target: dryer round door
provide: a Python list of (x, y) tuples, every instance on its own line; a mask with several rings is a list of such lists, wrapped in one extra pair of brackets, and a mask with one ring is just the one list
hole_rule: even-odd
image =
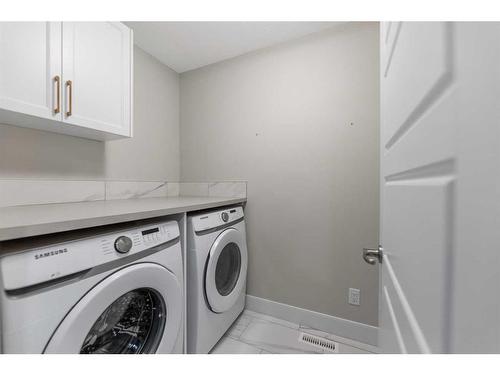
[(231, 228), (224, 231), (217, 237), (210, 250), (207, 261), (205, 276), (205, 292), (208, 304), (211, 310), (217, 313), (221, 313), (227, 311), (235, 304), (245, 287), (248, 261), (246, 244), (244, 236), (236, 229)]
[(175, 275), (162, 266), (151, 263), (138, 263), (124, 268), (112, 274), (93, 287), (69, 312), (53, 334), (45, 349), (44, 353), (57, 353), (108, 354), (170, 353), (174, 347), (180, 330), (182, 317), (182, 294), (181, 285)]

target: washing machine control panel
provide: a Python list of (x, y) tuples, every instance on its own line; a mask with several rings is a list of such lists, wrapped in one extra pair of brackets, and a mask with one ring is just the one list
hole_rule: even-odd
[(191, 218), (195, 232), (199, 232), (227, 225), (236, 222), (244, 217), (243, 208), (239, 206), (238, 207), (234, 207), (195, 216), (191, 217)]
[(145, 243), (160, 243), (165, 242), (169, 240), (168, 232), (168, 228), (164, 226), (157, 226), (152, 228), (151, 228), (141, 231), (142, 238)]
[(51, 280), (89, 270), (96, 266), (129, 256), (164, 244), (177, 239), (180, 235), (178, 223), (174, 221), (152, 224), (114, 232), (51, 245), (38, 248), (31, 248), (24, 251), (0, 258), (0, 272), (5, 290), (14, 290), (42, 283)]

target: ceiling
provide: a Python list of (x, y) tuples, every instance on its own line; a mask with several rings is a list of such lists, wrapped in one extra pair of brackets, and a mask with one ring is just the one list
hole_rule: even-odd
[(191, 70), (253, 51), (336, 26), (342, 22), (124, 22), (134, 30), (134, 40), (137, 45), (177, 72), (180, 73)]

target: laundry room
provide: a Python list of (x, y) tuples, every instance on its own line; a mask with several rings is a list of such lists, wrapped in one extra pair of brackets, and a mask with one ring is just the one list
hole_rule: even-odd
[[(45, 88), (15, 92), (20, 98), (8, 97), (8, 77), (17, 77), (12, 85), (30, 87), (47, 70), (60, 68), (41, 64), (59, 48), (43, 35), (62, 35), (62, 70), (57, 82), (49, 78), (46, 82), (55, 93), (46, 112), (51, 119), (26, 124), (26, 114), (3, 109), (4, 125), (0, 126), (2, 213), (5, 228), (18, 215), (19, 227), (5, 229), (2, 256), (28, 238), (31, 244), (3, 259), (2, 274), (9, 308), (8, 295), (22, 295), (3, 315), (16, 319), (16, 323), (4, 322), (3, 349), (7, 352), (92, 351), (83, 341), (91, 340), (97, 352), (129, 351), (132, 344), (122, 337), (117, 345), (100, 336), (74, 333), (75, 349), (63, 341), (54, 348), (55, 332), (48, 330), (39, 343), (10, 342), (9, 331), (19, 331), (18, 302), (47, 293), (64, 300), (65, 289), (56, 280), (70, 278), (75, 286), (88, 279), (87, 270), (106, 268), (108, 274), (121, 269), (130, 250), (148, 252), (159, 243), (177, 241), (186, 249), (176, 249), (185, 265), (177, 277), (180, 286), (186, 280), (187, 307), (181, 328), (172, 331), (188, 334), (182, 343), (188, 353), (271, 353), (376, 352), (378, 270), (361, 259), (361, 248), (378, 244), (378, 96), (379, 23), (309, 22), (220, 23), (198, 22), (50, 23), (1, 23), (3, 40), (19, 39), (2, 45), (9, 57), (3, 64), (4, 90), (2, 96), (5, 108), (26, 105), (31, 97), (45, 101)], [(67, 235), (79, 250), (79, 233), (84, 243), (92, 232), (89, 226), (102, 234), (103, 258), (95, 263), (65, 245)], [(111, 59), (95, 73), (93, 54), (106, 50)], [(32, 48), (31, 64), (17, 62), (19, 46)], [(159, 217), (159, 229), (145, 227), (139, 219)], [(308, 332), (325, 346), (301, 342), (301, 335)], [(77, 268), (58, 269), (65, 256), (69, 263), (82, 263)], [(103, 104), (92, 108), (90, 98), (102, 92)], [(15, 71), (32, 68), (32, 75), (21, 81)], [(183, 227), (164, 230), (172, 217)], [(70, 134), (58, 134), (59, 117)], [(122, 83), (117, 94), (104, 82)], [(75, 297), (65, 307), (73, 312), (77, 308)], [(154, 296), (136, 294), (137, 302)], [(349, 300), (350, 288), (356, 292), (356, 301)], [(27, 270), (40, 267), (36, 278)], [(149, 260), (136, 254), (136, 262)], [(163, 40), (171, 40), (171, 47), (166, 48)], [(87, 323), (98, 322), (98, 314)], [(69, 313), (61, 308), (61, 318)]]
[[(495, 295), (494, 280), (500, 276), (495, 250), (498, 188), (500, 180), (491, 173), (500, 158), (500, 130), (493, 125), (498, 107), (489, 100), (500, 91), (500, 49), (493, 48), (500, 23), (384, 21), (385, 17), (304, 19), (170, 18), (163, 14), (155, 17), (57, 17), (0, 19), (0, 353), (7, 354), (170, 354), (212, 362), (240, 353), (240, 358), (282, 358), (278, 354), (333, 358), (373, 358), (375, 354), (500, 353), (500, 334), (489, 329), (500, 307), (500, 301), (472, 300), (476, 290)], [(472, 243), (480, 256), (469, 256)]]

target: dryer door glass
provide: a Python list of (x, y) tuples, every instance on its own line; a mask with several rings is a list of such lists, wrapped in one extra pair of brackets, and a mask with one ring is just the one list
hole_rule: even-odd
[(165, 303), (160, 295), (152, 289), (146, 288), (140, 288), (126, 293), (113, 302), (101, 315), (95, 322), (85, 339), (79, 353), (88, 354), (112, 354), (116, 353), (125, 354), (154, 353), (159, 345), (165, 327), (166, 313)]
[(215, 274), (215, 282), (218, 293), (223, 296), (229, 295), (235, 287), (239, 277), (241, 266), (241, 255), (239, 247), (233, 241), (224, 247), (219, 256), (217, 262)]

